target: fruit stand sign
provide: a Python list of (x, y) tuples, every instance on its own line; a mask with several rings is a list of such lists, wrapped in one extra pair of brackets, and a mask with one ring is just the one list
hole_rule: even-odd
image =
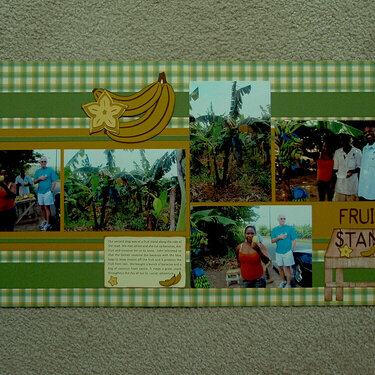
[[(332, 300), (332, 289), (336, 287), (336, 300), (342, 301), (343, 297), (343, 287), (375, 287), (375, 282), (344, 282), (344, 269), (353, 269), (357, 268), (364, 269), (375, 268), (375, 229), (358, 229), (349, 228), (345, 229), (334, 229), (325, 257), (325, 300), (328, 301)], [(333, 270), (336, 269), (336, 281), (333, 281)]]

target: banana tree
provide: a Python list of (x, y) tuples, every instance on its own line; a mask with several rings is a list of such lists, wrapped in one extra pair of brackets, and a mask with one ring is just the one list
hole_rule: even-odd
[[(228, 186), (230, 180), (228, 172), (230, 159), (232, 154), (240, 168), (243, 164), (243, 151), (246, 145), (252, 137), (247, 130), (249, 129), (260, 134), (261, 126), (256, 129), (254, 123), (261, 123), (267, 127), (267, 131), (261, 131), (268, 135), (268, 144), (270, 130), (269, 119), (256, 119), (252, 117), (245, 117), (240, 113), (243, 105), (243, 97), (251, 93), (251, 84), (238, 89), (236, 80), (232, 83), (231, 96), (231, 103), (228, 115), (216, 115), (213, 111), (212, 104), (206, 115), (195, 118), (191, 125), (191, 140), (192, 166), (200, 162), (199, 160), (202, 155), (207, 155), (208, 165), (204, 167), (215, 175), (215, 186), (222, 187)], [(254, 145), (260, 144), (259, 140)]]
[(67, 163), (64, 170), (65, 176), (65, 208), (66, 216), (74, 220), (81, 216), (87, 219), (91, 218), (89, 213), (92, 209), (94, 223), (93, 230), (99, 230), (103, 229), (109, 217), (107, 213), (108, 207), (108, 202), (114, 197), (115, 187), (115, 178), (114, 174), (119, 171), (115, 164), (113, 156), (115, 150), (104, 150), (107, 162), (105, 167), (92, 167), (88, 156), (84, 150), (78, 150)]
[[(186, 195), (184, 177), (183, 175), (185, 167), (182, 165), (184, 157), (183, 150), (178, 150), (171, 152), (167, 152), (159, 158), (151, 165), (146, 158), (144, 150), (140, 150), (141, 158), (141, 164), (135, 163), (136, 170), (128, 172), (124, 171), (117, 174), (117, 179), (121, 179), (122, 183), (133, 187), (140, 198), (143, 193), (144, 197), (144, 207), (142, 207), (142, 200), (139, 201), (141, 210), (145, 213), (147, 220), (146, 230), (154, 230), (162, 216), (167, 213), (170, 206), (168, 202), (168, 192), (171, 196), (176, 185), (180, 185), (181, 199), (179, 218), (177, 226), (177, 230), (185, 230), (180, 228), (185, 226), (181, 215), (185, 216), (186, 204)], [(178, 174), (177, 178), (170, 178), (166, 179), (165, 176), (171, 169), (172, 165), (177, 162), (177, 166)]]
[(208, 235), (205, 229), (206, 223), (214, 223), (223, 226), (234, 225), (237, 223), (232, 219), (225, 217), (218, 209), (212, 208), (211, 209), (201, 210), (196, 211), (191, 213), (190, 218), (191, 229), (190, 240), (190, 247), (192, 258), (191, 262), (193, 267), (202, 265), (202, 252), (206, 249), (209, 244)]

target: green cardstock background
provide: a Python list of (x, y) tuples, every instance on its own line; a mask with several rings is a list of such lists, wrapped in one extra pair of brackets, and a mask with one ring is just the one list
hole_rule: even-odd
[[(158, 72), (164, 71), (176, 92), (176, 108), (168, 130), (188, 129), (189, 104), (188, 99), (189, 82), (203, 80), (239, 80), (243, 81), (266, 80), (271, 84), (271, 112), (273, 118), (367, 120), (375, 119), (375, 66), (373, 62), (132, 62), (61, 62), (57, 63), (0, 63), (0, 142), (5, 150), (8, 142), (15, 142), (14, 136), (7, 136), (6, 129), (20, 129), (16, 142), (26, 148), (32, 148), (32, 142), (60, 142), (63, 149), (65, 142), (77, 140), (75, 136), (65, 136), (61, 133), (55, 134), (53, 130), (88, 129), (88, 120), (81, 109), (81, 104), (92, 101), (92, 88), (102, 87), (115, 92), (130, 93), (139, 90), (156, 79)], [(103, 288), (103, 251), (52, 251), (54, 243), (68, 242), (101, 244), (102, 239), (85, 238), (71, 239), (53, 237), (43, 240), (26, 235), (18, 240), (1, 233), (0, 240), (0, 306), (132, 306), (151, 307), (174, 306), (233, 306), (326, 305), (373, 305), (375, 301), (374, 288), (344, 288), (344, 301), (324, 302), (324, 256), (325, 244), (314, 246), (313, 288), (299, 289), (268, 289), (264, 290), (234, 289), (107, 289)], [(8, 244), (13, 243), (43, 243), (43, 250), (9, 250)], [(353, 280), (375, 279), (373, 269), (366, 272), (354, 270), (348, 273)], [(49, 135), (24, 136), (22, 132), (28, 129), (50, 129)], [(91, 141), (108, 140), (108, 137), (90, 137), (87, 130), (87, 136), (81, 134), (78, 139), (88, 145)], [(167, 140), (186, 141), (188, 136), (169, 136), (161, 135), (151, 141)], [(314, 234), (313, 243), (318, 244), (321, 237)], [(46, 244), (52, 244), (46, 251)], [(113, 148), (120, 147), (114, 142)]]

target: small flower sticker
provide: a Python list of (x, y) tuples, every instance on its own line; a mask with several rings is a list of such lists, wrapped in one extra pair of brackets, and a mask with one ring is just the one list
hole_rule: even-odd
[(96, 102), (92, 102), (81, 106), (85, 112), (90, 118), (90, 134), (101, 131), (103, 128), (114, 134), (119, 134), (120, 130), (119, 118), (123, 115), (127, 107), (126, 105), (119, 103), (114, 103), (107, 90), (104, 90)]

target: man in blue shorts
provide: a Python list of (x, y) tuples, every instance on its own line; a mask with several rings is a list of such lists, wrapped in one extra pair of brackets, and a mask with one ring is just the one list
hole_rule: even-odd
[(40, 227), (41, 230), (44, 231), (51, 229), (50, 219), (51, 211), (50, 206), (54, 204), (54, 198), (53, 191), (55, 187), (58, 177), (53, 168), (47, 167), (47, 158), (43, 156), (40, 160), (41, 168), (36, 171), (33, 179), (34, 184), (38, 184), (37, 197), (38, 195), (38, 203), (40, 206), (42, 215), (44, 220)]
[[(276, 262), (278, 266), (279, 273), (282, 280), (278, 288), (291, 288), (291, 267), (295, 264), (294, 260), (293, 251), (295, 247), (298, 236), (296, 230), (291, 226), (285, 224), (286, 220), (286, 216), (284, 214), (280, 214), (278, 217), (279, 226), (272, 229), (271, 236), (271, 242), (276, 244)], [(286, 281), (285, 278), (285, 273), (286, 275)]]

